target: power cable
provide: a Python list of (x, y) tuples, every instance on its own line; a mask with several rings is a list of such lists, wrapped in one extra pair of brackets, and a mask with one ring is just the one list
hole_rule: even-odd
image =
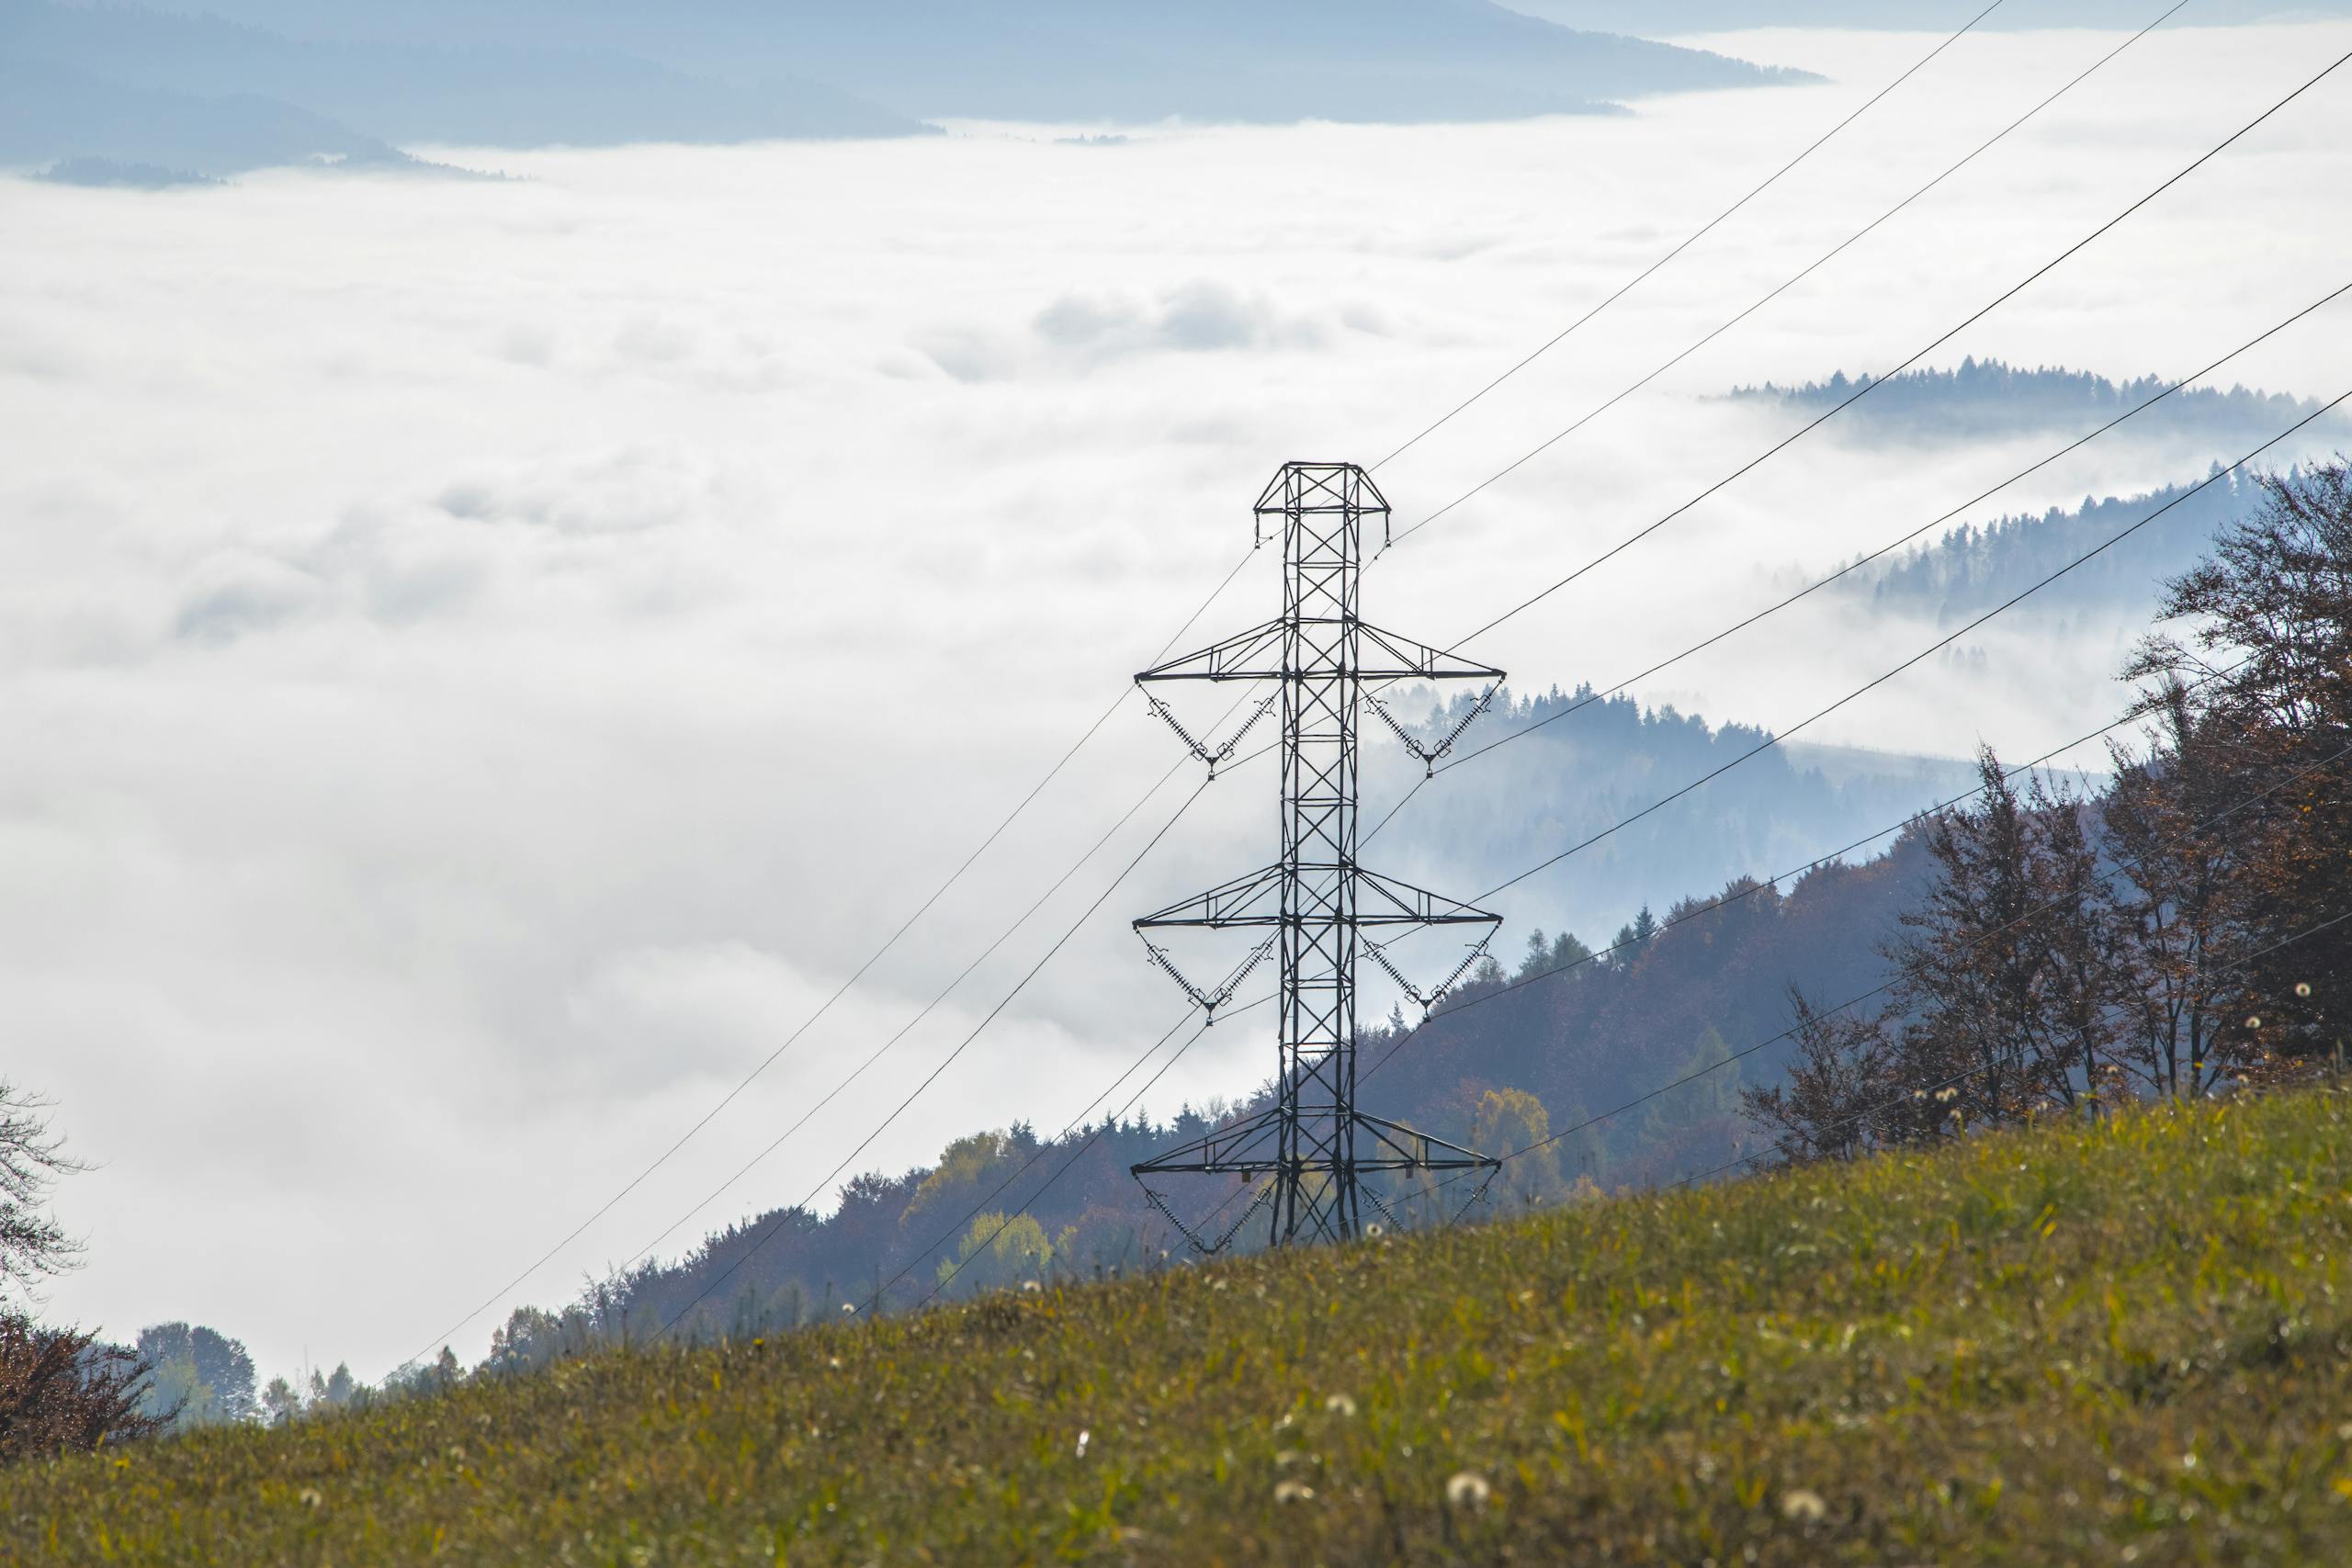
[(1368, 845), (1430, 780), (1626, 690), (1762, 621), (1913, 542), (2000, 492), (2062, 459), (2235, 359), (2352, 290), (2352, 283), (2335, 288), (2199, 369), (2181, 378), (2075, 441), (1952, 508), (1764, 608), (1607, 688), (1586, 694), (1533, 723), (1510, 731), (1473, 750), (1453, 758), (1424, 773), (1363, 840)]
[(953, 1050), (948, 1053), (851, 1152), (797, 1205), (778, 1215), (775, 1223), (675, 1314), (662, 1323), (655, 1337), (660, 1338), (724, 1283), (775, 1235), (790, 1214), (806, 1209), (910, 1107), (963, 1054), (1091, 918), (1208, 788), (1205, 779), (1178, 807), (1094, 900)]
[[(2152, 202), (2263, 124), (2352, 59), (2352, 51), (2347, 51), (2109, 219), (1883, 375), (1864, 379), (1853, 393), (1744, 465), (1578, 568), (1460, 638), (1464, 643), (1509, 621), (1609, 561), (1762, 465), (1963, 333)], [(1414, 526), (1413, 532), (1499, 479), (1544, 449), (1540, 446)]]
[(1008, 927), (997, 936), (914, 1015), (875, 1049), (852, 1072), (811, 1105), (769, 1144), (709, 1194), (650, 1241), (622, 1266), (626, 1272), (775, 1153), (929, 1017), (966, 980), (1046, 906), (1186, 764), (1181, 759)]
[(1752, 189), (1555, 335), (1367, 468), (1374, 473), (1475, 404), (1632, 291), (1786, 175), (1973, 28), (2005, 1), (1996, 0)]
[(2347, 389), (2227, 467), (2219, 468), (2172, 500), (1899, 664), (1708, 773), (1603, 829), (1477, 896), (1474, 902), (1483, 901), (1600, 842), (1758, 756), (1912, 668), (2120, 543), (2251, 461), (2255, 457), (2352, 399), (2352, 389)]
[(1383, 553), (1580, 429), (1750, 316), (1878, 229), (2030, 121), (2183, 8), (2189, 0), (2178, 0), (2171, 7), (1958, 160), (1792, 276), (1690, 345), (1544, 441), (1540, 446), (1448, 504), (1396, 534), (1383, 545)]
[[(944, 1292), (969, 1263), (984, 1253), (1009, 1226), (1057, 1184), (1101, 1137), (1102, 1129), (1097, 1127), (1037, 1189), (1001, 1222), (996, 1230), (960, 1258), (914, 1307), (918, 1312)], [(981, 1214), (1040, 1159), (1049, 1145), (1042, 1145), (1023, 1165), (970, 1210), (957, 1224), (913, 1258), (877, 1291), (877, 1301), (927, 1257), (947, 1244)], [(1209, 1026), (1205, 1021), (1108, 1120), (1114, 1122), (1125, 1116), (1205, 1033)], [(1081, 1112), (1062, 1134), (1064, 1140), (1080, 1128), (1095, 1109), (1188, 1021), (1195, 1008)], [(1228, 1018), (1266, 1004), (1273, 998), (1269, 994), (1228, 1010)]]

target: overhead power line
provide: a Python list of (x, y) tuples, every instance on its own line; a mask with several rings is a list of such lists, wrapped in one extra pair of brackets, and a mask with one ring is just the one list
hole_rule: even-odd
[(1367, 466), (1367, 471), (1377, 471), (1474, 405), (1631, 292), (1785, 176), (1971, 31), (2005, 1), (1997, 0), (1985, 7), (1761, 182), (1569, 324), (1378, 460)]
[(1550, 857), (1477, 896), (1479, 903), (1600, 842), (1786, 740), (1930, 657), (2109, 549), (2227, 476), (2234, 473), (2267, 448), (2287, 438), (2352, 399), (2352, 389), (2346, 390), (2225, 468), (2220, 468), (2168, 502), (1900, 663), (1713, 770), (1587, 839)]
[(785, 1213), (679, 1312), (662, 1324), (656, 1337), (665, 1334), (728, 1280), (775, 1236), (791, 1213), (807, 1209), (831, 1183), (910, 1108), (949, 1066), (953, 1065), (1091, 919), (1209, 787), (1204, 780), (1177, 808), (1128, 863), (1019, 980), (948, 1054), (820, 1181), (801, 1202)]
[[(972, 1260), (987, 1252), (1015, 1219), (1025, 1213), (1045, 1192), (1052, 1189), (1101, 1138), (1102, 1128), (1093, 1129), (1029, 1198), (1004, 1217), (996, 1229), (957, 1261), (916, 1305), (918, 1311), (944, 1292)], [(877, 1302), (924, 1258), (949, 1244), (1035, 1165), (1051, 1145), (1043, 1145), (927, 1248), (918, 1253), (877, 1291)], [(1127, 1115), (1207, 1031), (1206, 1021), (1106, 1121), (1114, 1122)], [(1065, 1140), (1081, 1127), (1096, 1108), (1177, 1032), (1172, 1028), (1063, 1131)], [(1229, 1019), (1274, 1000), (1271, 993), (1248, 1003), (1229, 1008), (1225, 1014)], [(1193, 1007), (1178, 1024), (1178, 1030), (1199, 1010)]]
[(2256, 347), (2281, 332), (2352, 291), (2352, 284), (2342, 285), (2196, 371), (2181, 378), (2075, 440), (1961, 503), (1772, 604), (1607, 688), (1586, 694), (1534, 722), (1506, 733), (1473, 750), (1443, 761), (1425, 773), (1363, 839), (1368, 845), (1430, 780), (1622, 693), (1788, 608), (1941, 526), (2007, 489), (2061, 460)]
[[(2003, 292), (1884, 374), (1863, 380), (1853, 393), (1730, 473), (1578, 568), (1459, 638), (1464, 643), (1511, 620), (1647, 537), (1780, 454), (1966, 331), (2144, 208), (2263, 124), (2352, 59), (2351, 51), (2335, 60), (2226, 137)], [(1461, 497), (1453, 505), (1528, 460), (1524, 457)]]
[(2036, 117), (2182, 9), (2189, 0), (2180, 0), (1964, 155), (1803, 268), (1696, 341), (1545, 440), (1542, 444), (1456, 498), (1394, 536), (1382, 553), (1434, 522), (1580, 429), (1771, 302), (1903, 211)]
[(630, 1269), (784, 1145), (934, 1012), (970, 976), (1045, 907), (1085, 863), (1093, 858), (1183, 766), (1181, 761), (1170, 769), (1023, 912), (929, 1000), (922, 1008), (863, 1059), (853, 1071), (808, 1106), (773, 1140), (722, 1183), (633, 1255), (622, 1268)]

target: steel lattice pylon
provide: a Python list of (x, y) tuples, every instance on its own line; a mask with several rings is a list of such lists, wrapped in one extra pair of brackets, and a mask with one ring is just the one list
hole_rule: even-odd
[[(1132, 1168), (1141, 1182), (1165, 1173), (1221, 1173), (1270, 1182), (1250, 1206), (1270, 1208), (1270, 1244), (1356, 1236), (1364, 1176), (1383, 1172), (1494, 1170), (1500, 1162), (1355, 1109), (1358, 960), (1365, 955), (1427, 1008), (1483, 954), (1499, 918), (1362, 868), (1357, 860), (1360, 708), (1366, 702), (1426, 765), (1445, 753), (1469, 719), (1434, 747), (1425, 745), (1379, 706), (1377, 691), (1396, 681), (1485, 680), (1489, 701), (1504, 674), (1365, 625), (1358, 613), (1363, 526), (1376, 518), (1385, 533), (1389, 508), (1363, 469), (1351, 463), (1286, 463), (1255, 504), (1260, 530), (1278, 519), (1283, 553), (1284, 603), (1281, 618), (1136, 675), (1154, 708), (1211, 769), (1232, 755), (1238, 735), (1219, 747), (1193, 739), (1149, 687), (1169, 681), (1272, 681), (1279, 688), (1242, 726), (1246, 732), (1278, 701), (1282, 720), (1281, 855), (1277, 863), (1135, 921), (1152, 955), (1212, 1017), (1270, 952), (1280, 954), (1279, 1068), (1274, 1105)], [(1425, 994), (1408, 982), (1369, 931), (1428, 926), (1480, 927), (1478, 938), (1444, 984)], [(1176, 928), (1264, 929), (1269, 935), (1230, 976), (1205, 991), (1187, 980), (1153, 934)]]

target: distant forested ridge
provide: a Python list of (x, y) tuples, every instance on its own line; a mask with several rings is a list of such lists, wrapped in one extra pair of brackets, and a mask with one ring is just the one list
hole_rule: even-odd
[[(1756, 749), (1770, 733), (1759, 727), (1708, 719), (1621, 694), (1597, 700), (1591, 683), (1521, 697), (1506, 691), (1465, 735), (1457, 754), (1468, 760), (1423, 789), (1363, 850), (1364, 864), (1418, 884), (1467, 896), (1623, 820), (1682, 784)], [(1661, 905), (1690, 890), (1792, 868), (1851, 840), (1861, 825), (1891, 825), (1969, 784), (1966, 761), (1885, 753), (1827, 754), (1793, 745), (1768, 750), (1696, 794), (1611, 835), (1540, 881), (1512, 889), (1512, 914), (1521, 921), (1589, 933), (1614, 930), (1645, 901)], [(1423, 773), (1393, 746), (1366, 745), (1367, 831)], [(1422, 692), (1390, 699), (1398, 718), (1435, 739), (1451, 729), (1476, 698), (1460, 694), (1440, 708)]]
[(353, 0), (327, 8), (300, 0), (209, 0), (207, 10), (294, 37), (449, 50), (593, 51), (738, 86), (774, 77), (815, 78), (917, 118), (1148, 120), (1169, 117), (1258, 121), (1488, 119), (1589, 109), (1601, 100), (1798, 79), (1704, 51), (1566, 29), (1479, 0), (1197, 0), (1179, 7), (1145, 0), (1003, 0), (985, 6), (962, 0), (783, 0), (750, 6), (734, 0), (683, 0), (659, 7), (621, 0)]
[[(1782, 388), (1773, 383), (1734, 389), (1732, 400), (1815, 416), (1845, 401), (1864, 387), (1873, 389), (1842, 413), (1831, 428), (1856, 439), (1958, 443), (2042, 431), (2083, 435), (2162, 393), (2175, 378), (2149, 375), (2120, 383), (2091, 373), (2050, 367), (2026, 369), (1971, 356), (1956, 368), (1911, 370), (1878, 383), (1837, 373), (1826, 380)], [(2275, 434), (2322, 406), (2321, 401), (2233, 386), (2226, 389), (2199, 386), (2179, 389), (2117, 428), (2112, 439), (2190, 444), (2205, 457), (2238, 457), (2245, 445)]]
[(526, 146), (656, 141), (725, 142), (788, 138), (884, 137), (934, 133), (935, 129), (841, 91), (781, 73), (721, 81), (615, 52), (576, 49), (555, 28), (547, 46), (459, 40), (385, 41), (318, 35), (335, 25), (335, 13), (313, 7), (289, 18), (300, 30), (285, 34), (220, 19), (151, 9), (0, 0), (0, 164), (97, 160), (217, 175), (277, 165), (328, 162), (379, 168), (417, 167), (393, 141)]
[(2012, 597), (2130, 526), (2146, 523), (2124, 546), (2094, 558), (2036, 596), (2041, 605), (2113, 609), (2141, 620), (2162, 593), (2163, 583), (2197, 561), (2218, 529), (2242, 514), (2256, 490), (2252, 480), (2228, 475), (2200, 491), (2183, 483), (2132, 497), (2086, 498), (2077, 507), (1957, 526), (1929, 544), (1862, 568), (1834, 584), (1833, 592), (1869, 602), (1875, 609), (1929, 616), (1943, 624), (1971, 618)]

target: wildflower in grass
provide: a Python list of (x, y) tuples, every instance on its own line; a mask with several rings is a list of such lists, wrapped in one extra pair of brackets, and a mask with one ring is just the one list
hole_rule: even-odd
[(1457, 1472), (1447, 1481), (1445, 1495), (1449, 1506), (1458, 1508), (1476, 1510), (1485, 1507), (1491, 1495), (1491, 1485), (1482, 1475), (1466, 1471)]
[(1780, 1500), (1783, 1517), (1794, 1522), (1808, 1523), (1822, 1519), (1827, 1513), (1827, 1505), (1817, 1492), (1804, 1488), (1795, 1488), (1784, 1493)]
[(1336, 1393), (1328, 1396), (1325, 1402), (1325, 1410), (1346, 1417), (1351, 1417), (1357, 1414), (1357, 1406), (1353, 1399), (1344, 1393)]
[(1315, 1493), (1312, 1487), (1302, 1482), (1293, 1479), (1286, 1479), (1276, 1483), (1273, 1490), (1274, 1500), (1279, 1504), (1303, 1503), (1314, 1499)]

